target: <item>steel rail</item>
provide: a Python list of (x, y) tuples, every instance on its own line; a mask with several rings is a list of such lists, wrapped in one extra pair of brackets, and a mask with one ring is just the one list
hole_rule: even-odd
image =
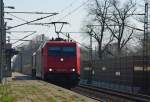
[(98, 92), (113, 96), (117, 96), (117, 97), (126, 99), (139, 102), (150, 102), (150, 96), (146, 95), (138, 94), (125, 93), (125, 92), (116, 91), (109, 89), (102, 88), (96, 87), (94, 87), (90, 85), (80, 84), (79, 87), (91, 90), (92, 91)]

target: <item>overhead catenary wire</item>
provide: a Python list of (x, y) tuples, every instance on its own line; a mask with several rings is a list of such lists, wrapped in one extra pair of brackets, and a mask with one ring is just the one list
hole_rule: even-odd
[(70, 4), (61, 10), (60, 11), (59, 13), (61, 13), (65, 11), (69, 8), (72, 7), (73, 4), (79, 0), (73, 0)]
[[(11, 33), (27, 33), (32, 32), (30, 33), (35, 32), (37, 31), (8, 31), (5, 33), (9, 34), (9, 35), (14, 37), (15, 38), (19, 38)], [(12, 39), (11, 38), (11, 40), (12, 40)]]
[(18, 19), (25, 22), (29, 22), (28, 21), (22, 18), (16, 16), (12, 14), (9, 13), (7, 14)]
[(7, 33), (26, 33), (33, 32), (37, 32), (35, 31), (7, 31)]
[[(91, 49), (87, 46), (86, 46), (83, 44), (77, 41), (70, 37), (69, 36), (70, 39), (75, 42), (88, 49)], [(62, 34), (67, 37), (68, 37), (67, 35), (62, 32), (59, 32)]]
[[(60, 14), (66, 10), (70, 7), (76, 2), (79, 0), (73, 0), (68, 6), (61, 10), (59, 14)], [(39, 25), (51, 27), (47, 25), (50, 23), (33, 23), (28, 25)], [(67, 15), (71, 13), (72, 11), (67, 14)], [(76, 8), (77, 10), (80, 6)], [(58, 21), (60, 21), (59, 19)], [(89, 1), (90, 0), (88, 0), (88, 1)], [(74, 10), (73, 9), (73, 11), (74, 11)], [(65, 16), (66, 16), (66, 15), (65, 14)]]
[(6, 32), (8, 34), (14, 37), (15, 38), (17, 38), (17, 36), (11, 34)]
[[(58, 22), (67, 17), (71, 15), (82, 7), (87, 4), (90, 0), (88, 0), (84, 2), (80, 5), (68, 13), (64, 16), (55, 22)], [(50, 23), (33, 23), (30, 25), (39, 25), (51, 27), (49, 24)]]
[[(7, 29), (5, 30), (9, 30), (13, 28), (14, 28), (27, 24), (37, 21), (47, 18), (51, 16), (58, 14), (59, 13), (51, 13), (49, 13), (54, 15), (51, 15), (50, 15), (43, 17), (30, 21), (25, 20), (12, 14), (8, 14), (10, 15), (25, 22), (25, 23), (17, 25), (13, 27)], [(14, 44), (26, 38), (27, 37), (28, 37), (35, 33), (37, 31), (33, 31), (33, 33), (24, 37), (21, 39), (20, 39), (17, 41), (12, 44)], [(28, 31), (23, 31), (26, 32)], [(8, 34), (9, 34), (9, 33), (8, 32)], [(16, 37), (16, 36), (15, 35), (15, 37)]]
[(16, 47), (23, 45), (21, 44), (25, 44), (23, 42), (19, 44), (13, 47), (14, 48), (18, 48)]
[[(58, 20), (59, 21), (67, 17), (67, 16), (69, 16), (81, 8), (82, 7), (85, 5), (90, 1), (88, 0), (82, 3), (81, 5), (71, 11), (72, 11), (66, 14), (67, 14)], [(33, 22), (30, 22), (18, 17), (11, 14), (13, 16), (16, 18), (20, 19), (21, 20), (27, 22), (23, 24), (29, 24)], [(90, 48), (76, 41), (74, 39), (71, 38), (69, 38), (72, 39), (74, 41), (80, 44), (81, 45), (88, 49)], [(18, 25), (16, 26), (17, 27), (17, 26), (21, 26), (21, 25)], [(73, 4), (70, 4), (70, 6)], [(48, 27), (50, 27), (49, 25)], [(11, 28), (13, 28), (12, 26)], [(75, 1), (72, 1), (75, 2)], [(62, 10), (61, 13), (63, 10)], [(64, 9), (64, 10), (66, 10)], [(14, 26), (14, 27), (16, 27)], [(38, 25), (38, 24), (37, 24)], [(18, 42), (18, 41), (17, 42)], [(16, 43), (16, 42), (15, 42)]]
[[(68, 16), (70, 15), (79, 9), (86, 4), (89, 0), (85, 1), (87, 2), (82, 3), (82, 5), (81, 5), (67, 14), (67, 15), (64, 16), (60, 19), (59, 20), (63, 19)], [(130, 26), (126, 25), (126, 26), (140, 31), (144, 31), (142, 30), (141, 29)], [(45, 24), (39, 23), (39, 25), (45, 25), (46, 23)], [(142, 13), (142, 15), (143, 15), (143, 14)], [(38, 26), (38, 23), (37, 24)], [(47, 24), (48, 24), (48, 23), (47, 22)]]
[[(141, 28), (134, 27), (130, 25), (125, 24), (124, 26), (129, 27), (127, 28), (132, 28), (132, 29), (140, 31), (144, 31), (144, 29), (139, 29)], [(89, 26), (103, 26), (101, 25), (86, 25)], [(120, 26), (118, 25), (105, 25), (108, 26)]]
[[(59, 14), (61, 14), (65, 11), (69, 9), (69, 8), (73, 6), (73, 4), (76, 4), (74, 3), (80, 0), (73, 0), (70, 4), (63, 9), (59, 11)], [(44, 24), (43, 26), (45, 26)], [(50, 20), (51, 20), (51, 19), (50, 18)]]
[[(65, 34), (63, 33), (68, 34), (73, 33), (77, 33), (80, 34), (78, 33), (87, 34), (87, 32), (61, 32), (61, 33)], [(73, 39), (75, 41), (72, 37), (71, 39)], [(66, 34), (65, 36), (67, 37)], [(86, 40), (88, 39), (83, 39)], [(82, 42), (81, 44), (83, 45)], [(87, 48), (89, 49), (88, 46)], [(82, 39), (82, 41), (83, 41), (83, 40)], [(76, 40), (76, 42), (77, 42), (77, 41)], [(78, 43), (79, 43), (79, 42), (78, 41)]]
[(9, 28), (5, 30), (8, 30), (18, 27), (31, 23), (37, 21), (50, 17), (58, 14), (59, 13), (54, 13), (53, 15), (49, 15), (44, 17), (38, 18), (34, 20), (23, 23)]
[[(68, 16), (69, 16), (78, 10), (83, 6), (87, 4), (90, 0), (86, 0), (88, 1), (83, 2), (81, 5), (74, 9), (70, 12), (68, 13), (64, 16), (58, 20), (56, 21), (60, 21)], [(69, 38), (74, 41), (76, 41), (74, 42), (81, 44), (79, 45), (86, 47), (84, 48), (90, 49), (90, 48), (84, 45), (79, 42), (78, 42), (72, 38)], [(37, 22), (36, 25), (45, 25), (41, 23), (38, 24)], [(66, 36), (66, 35), (61, 32), (61, 34), (62, 34)], [(49, 25), (46, 26), (51, 27)], [(46, 24), (46, 23), (45, 22), (45, 24)]]
[[(12, 14), (8, 14), (24, 22), (28, 22), (28, 21), (20, 17), (16, 16)], [(27, 25), (39, 25), (39, 23), (30, 23)], [(40, 25), (44, 26), (48, 26), (47, 25), (40, 23)]]
[[(68, 16), (69, 16), (78, 10), (89, 2), (91, 0), (86, 0), (88, 1), (83, 2), (81, 5), (74, 9), (70, 12), (68, 13), (64, 16), (57, 21), (60, 21)], [(84, 45), (79, 42), (78, 42), (72, 38), (70, 36), (70, 39), (74, 41), (82, 46), (83, 46), (88, 49), (91, 49), (89, 47)], [(61, 32), (60, 33), (66, 36), (67, 38), (67, 35)], [(48, 27), (50, 27), (49, 25)]]
[[(63, 9), (59, 11), (59, 14), (63, 13), (65, 11), (73, 5), (74, 3), (78, 1), (79, 0), (73, 0), (70, 4)], [(48, 24), (50, 23), (33, 23), (28, 25), (37, 25), (48, 26), (49, 28)]]
[(26, 41), (30, 41), (32, 40), (28, 40), (18, 39), (9, 39), (11, 40), (15, 40)]
[[(12, 16), (25, 22), (29, 22), (28, 21), (22, 18), (16, 16), (11, 13), (21, 13), (34, 14), (53, 14), (55, 13), (51, 13), (37, 12), (4, 12)], [(60, 11), (60, 13), (64, 12), (66, 10), (70, 7), (76, 2), (77, 2), (77, 0), (73, 0), (69, 5), (69, 6), (66, 7)], [(38, 24), (37, 23), (37, 25), (38, 25)], [(44, 24), (43, 25), (44, 27)]]
[(30, 36), (36, 33), (37, 32), (34, 32), (30, 34), (25, 36), (22, 38), (11, 44), (14, 44)]
[(8, 14), (12, 13), (16, 13), (19, 14), (17, 13), (29, 14), (54, 14), (54, 13), (42, 12), (3, 12)]
[(57, 21), (59, 21), (67, 17), (68, 16), (69, 16), (78, 10), (89, 2), (91, 0), (88, 0), (84, 2), (76, 8), (72, 10), (72, 11), (68, 13), (64, 16)]

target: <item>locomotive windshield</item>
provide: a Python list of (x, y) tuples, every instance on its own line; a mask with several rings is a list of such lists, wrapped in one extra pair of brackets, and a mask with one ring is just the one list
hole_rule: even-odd
[(76, 51), (75, 47), (67, 46), (49, 46), (48, 49), (48, 55), (51, 56), (74, 56)]

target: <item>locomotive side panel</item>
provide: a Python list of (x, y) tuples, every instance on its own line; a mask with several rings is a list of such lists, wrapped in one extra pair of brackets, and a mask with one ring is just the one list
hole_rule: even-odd
[(33, 53), (32, 58), (32, 77), (36, 77), (36, 53)]
[(48, 62), (47, 56), (48, 56), (47, 52), (48, 53), (47, 49), (47, 45), (45, 44), (41, 51), (42, 59), (41, 57), (42, 61), (41, 59), (42, 66), (41, 64), (42, 70), (41, 68), (42, 74), (43, 79), (46, 77), (44, 76), (47, 71), (48, 63), (52, 63), (50, 62)]
[(77, 45), (76, 49), (77, 61), (77, 68), (76, 66), (77, 70), (76, 68), (78, 75), (80, 75), (80, 49), (77, 43), (76, 47)]
[(40, 77), (41, 79), (42, 73), (42, 62), (41, 57), (42, 59), (41, 54), (42, 56), (41, 51), (42, 50), (38, 50), (36, 53), (36, 77)]

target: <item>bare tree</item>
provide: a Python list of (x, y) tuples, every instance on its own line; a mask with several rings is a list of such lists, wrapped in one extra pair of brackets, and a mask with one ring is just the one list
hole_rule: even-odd
[[(109, 18), (108, 20), (109, 16), (108, 13), (109, 9), (111, 6), (109, 0), (100, 0), (100, 2), (97, 0), (93, 0), (95, 1), (94, 3), (94, 7), (92, 7), (90, 8), (90, 12), (89, 14), (93, 16), (94, 16), (94, 18), (92, 22), (92, 24), (88, 25), (86, 31), (87, 29), (88, 34), (94, 38), (95, 38), (96, 42), (97, 40), (98, 46), (98, 54), (100, 59), (102, 59), (102, 56), (105, 51), (107, 47), (113, 40), (113, 36), (112, 36), (107, 33), (107, 29), (106, 24), (107, 23), (109, 22)], [(107, 36), (108, 39), (109, 37), (109, 39), (107, 42), (105, 38)], [(104, 45), (104, 41), (105, 39), (105, 43)]]
[(120, 0), (94, 0), (94, 6), (93, 4), (91, 8), (90, 6), (90, 11), (89, 15), (90, 15), (95, 19), (91, 20), (91, 24), (88, 26), (86, 30), (91, 37), (91, 34), (98, 44), (98, 54), (100, 59), (102, 59), (103, 56), (102, 56), (104, 52), (109, 52), (107, 53), (112, 54), (111, 51), (107, 51), (108, 48), (109, 50), (109, 45), (113, 42), (114, 44), (116, 40), (117, 46), (117, 55), (121, 55), (122, 50), (132, 38), (134, 33), (134, 29), (136, 28), (128, 26), (129, 22), (128, 22), (131, 17), (134, 15), (131, 15), (135, 12), (136, 8), (135, 9), (136, 3), (131, 0), (127, 1), (125, 1), (123, 5), (120, 3), (123, 3), (118, 1)]
[[(89, 26), (88, 28), (89, 30), (87, 33), (94, 38), (95, 38), (96, 42), (97, 40), (98, 46), (98, 51), (99, 59), (102, 59), (103, 58), (103, 54), (106, 52), (109, 53), (111, 52), (107, 52), (108, 50), (107, 51), (108, 45), (110, 45), (110, 44), (113, 40), (114, 37), (112, 35), (110, 36), (106, 39), (106, 37), (104, 37), (106, 33), (101, 31), (102, 30), (98, 30), (99, 28), (96, 29), (96, 27)], [(106, 43), (104, 45), (104, 41), (105, 39)]]
[(121, 5), (119, 1), (120, 0), (111, 0), (112, 10), (113, 8), (111, 20), (113, 25), (114, 25), (113, 27), (108, 25), (107, 23), (107, 26), (114, 37), (116, 39), (117, 43), (117, 51), (119, 55), (121, 55), (121, 51), (126, 44), (131, 40), (133, 35), (133, 30), (135, 29), (130, 28), (130, 31), (129, 29), (127, 25), (128, 25), (128, 20), (132, 15), (135, 11), (135, 9), (136, 3), (135, 3), (131, 0), (130, 0), (126, 2), (125, 3), (123, 6), (119, 6)]

